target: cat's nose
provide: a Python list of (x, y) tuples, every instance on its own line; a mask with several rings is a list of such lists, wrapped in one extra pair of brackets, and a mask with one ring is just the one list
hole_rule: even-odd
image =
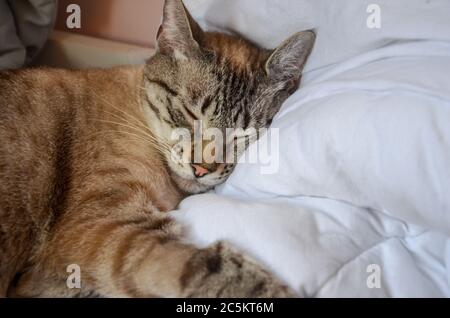
[(200, 178), (210, 173), (211, 172), (207, 169), (199, 165), (193, 164), (192, 165), (194, 172), (195, 176), (198, 178)]

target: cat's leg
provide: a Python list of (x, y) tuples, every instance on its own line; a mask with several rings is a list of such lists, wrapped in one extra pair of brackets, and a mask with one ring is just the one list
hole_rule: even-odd
[(58, 229), (53, 238), (45, 248), (47, 260), (41, 270), (52, 270), (61, 277), (61, 289), (66, 283), (65, 279), (68, 275), (64, 270), (71, 264), (76, 264), (80, 268), (82, 287), (87, 292), (93, 290), (106, 297), (281, 297), (292, 296), (289, 290), (269, 273), (225, 244), (220, 243), (205, 249), (199, 249), (182, 243), (173, 235), (171, 219), (157, 212), (151, 212), (131, 214), (129, 210), (111, 212), (100, 217), (97, 213), (86, 214), (82, 219), (68, 219)]
[(295, 294), (268, 272), (259, 265), (242, 254), (238, 252), (226, 242), (219, 242), (206, 249), (197, 251), (187, 264), (182, 280), (184, 288), (184, 292), (183, 296), (192, 297), (206, 297), (210, 298), (223, 297), (225, 298), (230, 297), (266, 298), (271, 297), (295, 297)]

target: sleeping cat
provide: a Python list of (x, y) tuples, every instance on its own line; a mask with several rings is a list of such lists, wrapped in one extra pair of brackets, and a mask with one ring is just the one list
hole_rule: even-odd
[[(167, 0), (164, 9), (164, 20), (158, 36), (158, 51), (144, 66), (78, 71), (43, 69), (0, 72), (0, 296), (45, 297), (82, 297), (93, 296), (116, 297), (277, 297), (293, 296), (292, 292), (264, 269), (223, 242), (202, 250), (182, 242), (174, 222), (166, 215), (188, 195), (205, 191), (225, 181), (235, 164), (193, 164), (173, 161), (171, 150), (175, 143), (170, 134), (178, 126), (193, 131), (193, 122), (200, 119), (205, 127), (256, 128), (268, 127), (281, 105), (298, 87), (302, 69), (314, 43), (314, 33), (307, 31), (296, 34), (274, 51), (263, 50), (242, 39), (229, 35), (204, 32), (188, 13), (180, 0)], [(72, 265), (81, 269), (81, 289), (67, 287), (68, 269)]]

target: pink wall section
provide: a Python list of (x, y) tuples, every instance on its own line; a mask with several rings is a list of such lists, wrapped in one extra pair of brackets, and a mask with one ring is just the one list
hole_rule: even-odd
[[(56, 28), (59, 30), (74, 32), (97, 37), (119, 41), (132, 44), (154, 47), (156, 34), (160, 24), (162, 16), (162, 9), (164, 0), (59, 0), (59, 10)], [(69, 14), (65, 12), (67, 7), (71, 3), (80, 5), (81, 9), (81, 29), (70, 30), (66, 28), (66, 20)]]

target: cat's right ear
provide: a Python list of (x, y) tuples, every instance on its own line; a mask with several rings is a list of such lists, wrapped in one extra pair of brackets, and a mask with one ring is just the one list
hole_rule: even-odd
[(266, 62), (265, 69), (267, 75), (274, 81), (284, 85), (295, 90), (301, 78), (303, 68), (313, 48), (316, 37), (314, 32), (310, 30), (307, 31), (300, 32), (292, 36), (281, 44), (278, 48), (274, 50)]
[(166, 0), (164, 5), (163, 16), (163, 22), (158, 32), (157, 40), (158, 46), (158, 51), (163, 54), (170, 54), (179, 59), (187, 58), (199, 52), (199, 48), (202, 43), (204, 34), (200, 26), (195, 21), (189, 13), (181, 0)]

